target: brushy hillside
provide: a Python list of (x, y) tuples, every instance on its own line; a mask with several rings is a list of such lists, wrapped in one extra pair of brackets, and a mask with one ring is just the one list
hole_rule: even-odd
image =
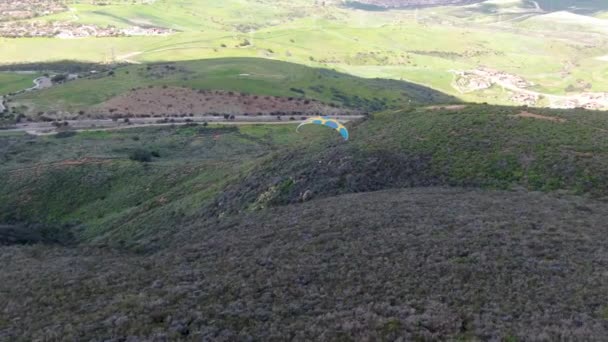
[(43, 223), (76, 227), (74, 234), (82, 240), (151, 248), (158, 232), (169, 236), (183, 224), (204, 218), (217, 217), (310, 199), (348, 193), (407, 187), (450, 186), (557, 191), (601, 198), (608, 196), (608, 142), (605, 138), (608, 122), (604, 113), (585, 111), (534, 111), (530, 109), (476, 105), (395, 110), (373, 115), (365, 121), (348, 123), (352, 140), (345, 142), (334, 132), (321, 127), (309, 126), (297, 134), (292, 126), (251, 126), (216, 128), (198, 126), (139, 129), (110, 132), (67, 133), (46, 137), (2, 135), (0, 178), (0, 212), (5, 223)]
[(170, 248), (152, 255), (140, 255), (89, 247), (67, 248), (43, 245), (0, 248), (0, 339), (13, 341), (45, 339), (146, 341), (150, 340), (219, 341), (251, 340), (340, 341), (381, 340), (602, 340), (608, 332), (608, 307), (604, 301), (608, 292), (606, 277), (608, 238), (606, 227), (608, 204), (574, 197), (556, 197), (537, 193), (430, 188), (345, 195), (200, 224), (182, 227)]
[(62, 134), (39, 137), (8, 133), (0, 134), (0, 321), (0, 339), (23, 341), (41, 339), (219, 340), (277, 339), (312, 340), (482, 339), (599, 340), (608, 333), (608, 308), (603, 301), (606, 296), (606, 236), (608, 173), (608, 120), (604, 113), (585, 111), (547, 111), (482, 105), (461, 105), (384, 111), (363, 121), (348, 123), (352, 139), (345, 143), (334, 131), (312, 125), (295, 134), (295, 125), (222, 127), (186, 126)]
[(520, 108), (471, 105), (466, 106), (439, 107), (387, 112), (372, 116), (369, 120), (351, 126), (351, 140), (348, 144), (333, 142), (300, 149), (281, 155), (261, 166), (241, 183), (230, 187), (216, 203), (217, 213), (245, 207), (254, 208), (300, 201), (305, 194), (324, 197), (349, 192), (360, 192), (399, 187), (442, 185), (506, 189), (520, 187), (531, 190), (560, 191), (604, 197), (608, 196), (608, 142), (605, 138), (608, 131), (608, 121), (604, 113), (584, 111), (543, 111)]
[[(186, 218), (196, 217), (202, 213), (206, 203), (210, 203), (226, 183), (243, 175), (250, 168), (271, 153), (298, 144), (307, 143), (311, 136), (293, 134), (294, 126), (204, 127), (205, 126), (169, 127), (79, 133), (65, 132), (57, 135), (40, 137), (17, 134), (0, 134), (0, 222), (13, 223), (44, 223), (53, 231), (80, 227), (74, 233), (82, 240), (108, 240), (117, 246), (137, 239), (149, 244), (154, 233), (172, 234)], [(318, 134), (327, 137), (327, 131)]]
[(16, 73), (0, 72), (0, 96), (6, 95), (10, 93), (22, 90), (33, 86), (33, 79), (39, 76), (37, 73), (30, 73), (22, 74)]

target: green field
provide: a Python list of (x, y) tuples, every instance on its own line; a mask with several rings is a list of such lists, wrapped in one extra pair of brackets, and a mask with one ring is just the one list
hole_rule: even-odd
[[(593, 23), (564, 26), (554, 19), (538, 21), (528, 2), (510, 2), (484, 6), (433, 8), (421, 10), (396, 10), (380, 12), (369, 12), (350, 9), (329, 3), (322, 7), (302, 1), (292, 2), (252, 2), (232, 0), (220, 3), (213, 1), (159, 1), (149, 4), (99, 6), (80, 4), (71, 5), (71, 11), (32, 20), (41, 21), (73, 21), (80, 24), (113, 25), (123, 27), (135, 25), (154, 25), (175, 29), (176, 33), (167, 37), (141, 37), (66, 39), (32, 38), (28, 39), (0, 39), (0, 46), (3, 52), (0, 63), (17, 63), (68, 60), (109, 63), (124, 61), (145, 63), (235, 57), (259, 57), (330, 69), (367, 78), (379, 77), (414, 82), (458, 97), (466, 101), (509, 104), (508, 99), (497, 90), (481, 93), (460, 94), (451, 86), (452, 76), (448, 70), (467, 70), (483, 65), (519, 75), (537, 84), (539, 90), (561, 95), (564, 89), (580, 80), (592, 82), (594, 91), (608, 91), (608, 63), (597, 60), (598, 56), (608, 55), (605, 37), (584, 33), (598, 31)], [(560, 75), (565, 63), (573, 64), (566, 75)], [(550, 3), (561, 8), (571, 6), (570, 2)], [(602, 9), (601, 5), (589, 2), (593, 9)]]
[(22, 74), (7, 72), (0, 72), (0, 96), (19, 91), (33, 86), (33, 79), (37, 78), (40, 75), (36, 73), (31, 74), (31, 73)]

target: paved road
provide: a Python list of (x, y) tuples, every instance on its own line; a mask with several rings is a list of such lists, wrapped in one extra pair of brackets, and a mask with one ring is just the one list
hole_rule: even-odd
[[(205, 116), (185, 118), (172, 118), (173, 122), (171, 122), (171, 117), (168, 122), (162, 122), (157, 118), (133, 118), (127, 123), (122, 120), (114, 121), (110, 119), (68, 120), (68, 127), (73, 130), (78, 131), (92, 131), (122, 129), (141, 127), (176, 125), (184, 125), (192, 122), (197, 123), (207, 122), (208, 124), (223, 125), (273, 124), (292, 124), (300, 122), (302, 120), (289, 120), (289, 117), (282, 117), (281, 121), (274, 116), (269, 116), (235, 116), (235, 120), (226, 120), (222, 117)], [(47, 122), (32, 122), (18, 124), (13, 128), (2, 131), (9, 132), (25, 132), (36, 135), (43, 135), (56, 134), (57, 130), (53, 123)], [(347, 116), (332, 116), (342, 122), (363, 118), (363, 115), (349, 115)]]

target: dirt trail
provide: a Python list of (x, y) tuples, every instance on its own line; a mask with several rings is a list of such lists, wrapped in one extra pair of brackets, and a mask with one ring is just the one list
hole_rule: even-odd
[(64, 160), (47, 163), (39, 163), (29, 167), (8, 170), (9, 173), (18, 173), (30, 170), (34, 170), (42, 168), (50, 168), (52, 167), (57, 168), (62, 167), (75, 166), (95, 164), (106, 164), (112, 162), (113, 158), (99, 158), (85, 157), (80, 159)]
[(513, 117), (524, 118), (531, 118), (550, 121), (555, 122), (563, 123), (567, 121), (566, 119), (555, 117), (548, 116), (537, 114), (531, 113), (526, 111), (522, 111), (522, 112), (516, 115), (513, 115)]
[[(164, 121), (160, 123), (158, 119), (148, 118), (133, 118), (126, 124), (123, 120), (115, 121), (109, 119), (89, 120), (68, 120), (68, 126), (70, 131), (80, 132), (87, 131), (103, 131), (121, 129), (158, 126), (183, 125), (196, 123), (200, 124), (205, 122), (210, 125), (252, 125), (261, 124), (266, 125), (295, 124), (300, 122), (300, 120), (278, 119), (272, 116), (258, 116), (254, 117), (240, 116), (235, 116), (235, 119), (227, 121), (222, 117), (202, 117), (180, 118), (173, 118), (172, 121)], [(2, 131), (7, 132), (26, 132), (30, 134), (39, 136), (56, 134), (61, 131), (56, 128), (53, 123), (44, 122), (18, 124), (13, 128)], [(348, 116), (334, 116), (334, 118), (344, 123), (353, 120), (364, 118), (364, 115), (350, 115)]]
[(426, 109), (431, 110), (461, 110), (466, 108), (466, 105), (446, 105), (444, 106), (439, 105), (435, 106), (432, 106), (426, 107)]

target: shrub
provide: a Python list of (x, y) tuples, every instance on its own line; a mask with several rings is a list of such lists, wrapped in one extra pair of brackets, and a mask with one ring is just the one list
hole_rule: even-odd
[(145, 162), (149, 162), (152, 160), (152, 156), (153, 156), (151, 152), (143, 149), (136, 149), (130, 154), (129, 159), (133, 160), (134, 161)]
[(68, 138), (76, 135), (77, 133), (73, 131), (60, 131), (62, 132), (58, 132), (55, 136), (55, 138)]
[(52, 77), (51, 80), (54, 83), (60, 83), (66, 80), (67, 78), (67, 76), (63, 74), (59, 74)]

